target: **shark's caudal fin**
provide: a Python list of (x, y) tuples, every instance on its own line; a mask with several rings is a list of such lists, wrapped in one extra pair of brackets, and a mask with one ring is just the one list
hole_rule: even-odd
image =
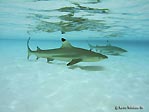
[(30, 56), (32, 51), (29, 46), (30, 36), (27, 41), (27, 45), (28, 53), (27, 59), (29, 59)]

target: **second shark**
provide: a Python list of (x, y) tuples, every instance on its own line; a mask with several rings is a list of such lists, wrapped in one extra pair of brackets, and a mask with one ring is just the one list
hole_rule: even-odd
[(91, 50), (94, 49), (97, 51), (95, 52), (99, 52), (105, 55), (111, 55), (118, 56), (128, 51), (124, 49), (117, 46), (114, 46), (109, 43), (109, 41), (107, 41), (107, 45), (104, 46), (98, 45), (95, 46), (88, 43), (89, 46)]

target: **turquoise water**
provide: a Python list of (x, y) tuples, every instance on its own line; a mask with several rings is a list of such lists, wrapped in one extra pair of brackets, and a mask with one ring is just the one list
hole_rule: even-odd
[[(149, 98), (148, 94), (149, 92), (149, 76), (148, 78), (149, 70), (149, 61), (148, 16), (149, 14), (147, 8), (149, 7), (147, 0), (136, 0), (127, 2), (123, 0), (116, 1), (114, 0), (101, 0), (101, 2), (94, 0), (60, 0), (56, 1), (52, 0), (39, 0), (26, 2), (25, 0), (23, 2), (15, 0), (9, 0), (8, 2), (1, 0), (0, 3), (0, 78), (0, 112), (116, 112), (129, 112), (133, 111), (140, 112), (148, 112), (149, 108), (148, 106)], [(108, 39), (112, 46), (117, 46), (128, 51), (120, 55), (107, 55), (109, 59), (102, 60), (98, 62), (80, 62), (72, 66), (67, 66), (68, 62), (55, 60), (48, 64), (45, 59), (36, 60), (36, 56), (32, 55), (28, 61), (27, 58), (27, 47), (26, 43), (29, 36), (31, 39), (29, 45), (32, 50), (36, 50), (38, 45), (42, 49), (49, 49), (58, 48), (62, 46), (61, 38), (64, 37), (74, 46), (85, 49), (90, 50), (88, 43), (95, 45), (106, 45)], [(94, 48), (93, 51), (97, 52)]]
[[(0, 75), (0, 89), (1, 87), (0, 96), (1, 97), (0, 104), (0, 110), (3, 112), (39, 112), (43, 111), (45, 112), (54, 111), (58, 112), (62, 111), (65, 112), (69, 111), (74, 112), (78, 111), (79, 112), (96, 112), (101, 111), (105, 112), (114, 111), (116, 106), (133, 106), (137, 107), (140, 106), (144, 108), (137, 111), (147, 112), (148, 110), (148, 94), (149, 90), (148, 89), (149, 85), (148, 80), (149, 69), (148, 68), (149, 56), (149, 52), (147, 52), (149, 47), (149, 42), (135, 42), (131, 41), (125, 42), (113, 42), (113, 44), (118, 45), (128, 50), (129, 51), (121, 56), (113, 56), (109, 55), (107, 60), (105, 60), (98, 62), (93, 62), (89, 63), (81, 62), (75, 65), (70, 67), (66, 66), (67, 62), (59, 61), (53, 61), (51, 64), (47, 63), (45, 59), (40, 59), (37, 61), (35, 61), (36, 56), (31, 56), (30, 61), (27, 60), (27, 53), (26, 40), (0, 40), (0, 49), (1, 53), (0, 60), (1, 64)], [(62, 45), (60, 41), (52, 41), (30, 40), (30, 46), (32, 49), (36, 49), (36, 44), (42, 48), (56, 48)], [(70, 41), (73, 45), (78, 46), (89, 49), (88, 44), (84, 41)], [(92, 41), (93, 44), (102, 42)]]

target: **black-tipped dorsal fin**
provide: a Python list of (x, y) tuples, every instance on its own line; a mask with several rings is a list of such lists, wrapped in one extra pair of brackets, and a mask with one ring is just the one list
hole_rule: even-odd
[(66, 39), (62, 38), (61, 41), (62, 41), (62, 45), (61, 48), (72, 48), (73, 47)]
[(37, 51), (40, 51), (41, 50), (37, 45)]

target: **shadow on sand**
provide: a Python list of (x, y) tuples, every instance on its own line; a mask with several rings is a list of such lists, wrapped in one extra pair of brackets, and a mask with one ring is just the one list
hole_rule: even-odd
[[(71, 65), (73, 66), (68, 66), (69, 69), (77, 69), (78, 68), (82, 70), (89, 71), (102, 71), (106, 69), (102, 66), (87, 66), (75, 65)], [(55, 64), (60, 65), (65, 65), (67, 63), (55, 63)], [(49, 64), (53, 64), (52, 62), (49, 62)]]
[(77, 69), (78, 68), (82, 70), (89, 71), (103, 71), (105, 68), (102, 66), (84, 66), (76, 65), (72, 65), (74, 66), (70, 66), (69, 69)]

